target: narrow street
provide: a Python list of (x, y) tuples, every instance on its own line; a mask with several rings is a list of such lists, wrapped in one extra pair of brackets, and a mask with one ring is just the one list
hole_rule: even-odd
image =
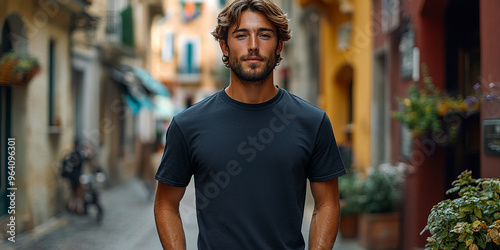
[[(51, 219), (31, 232), (20, 234), (16, 239), (16, 243), (4, 242), (0, 243), (0, 249), (11, 250), (35, 249), (40, 250), (85, 250), (89, 249), (104, 250), (115, 250), (132, 249), (151, 250), (162, 249), (156, 231), (153, 213), (153, 200), (148, 200), (146, 192), (139, 180), (134, 180), (102, 192), (102, 202), (105, 210), (104, 219), (100, 224), (92, 221), (87, 217), (65, 213)], [(194, 203), (194, 186), (192, 181), (181, 203), (181, 216), (183, 220), (186, 236), (188, 250), (196, 250), (196, 240), (198, 231)], [(335, 249), (356, 250), (363, 250), (356, 241), (351, 240), (347, 241), (338, 237)], [(306, 218), (303, 224), (303, 230), (306, 241), (312, 207), (310, 197), (307, 197), (305, 210)]]

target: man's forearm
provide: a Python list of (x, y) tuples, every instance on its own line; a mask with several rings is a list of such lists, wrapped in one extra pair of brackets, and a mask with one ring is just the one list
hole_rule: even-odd
[(338, 230), (340, 217), (339, 216), (339, 209), (334, 206), (325, 206), (315, 210), (312, 217), (309, 234), (309, 250), (331, 250), (335, 242)]
[(163, 249), (168, 250), (186, 250), (186, 243), (185, 236), (180, 215), (178, 211), (174, 211), (169, 209), (160, 209), (155, 205), (154, 211), (157, 230)]

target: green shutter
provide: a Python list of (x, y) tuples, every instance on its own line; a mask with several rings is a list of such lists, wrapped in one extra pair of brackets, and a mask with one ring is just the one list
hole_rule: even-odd
[(133, 48), (134, 48), (135, 44), (134, 39), (134, 31), (133, 14), (133, 10), (131, 5), (129, 5), (120, 13), (122, 21), (122, 37), (121, 37), (123, 45)]

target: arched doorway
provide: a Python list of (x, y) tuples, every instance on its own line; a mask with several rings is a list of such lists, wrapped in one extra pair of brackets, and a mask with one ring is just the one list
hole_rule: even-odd
[(2, 54), (14, 50), (20, 53), (28, 53), (28, 42), (26, 28), (24, 23), (21, 18), (18, 14), (10, 14), (6, 19), (2, 26), (1, 40), (0, 47), (0, 54)]
[[(473, 94), (473, 86), (481, 80), (480, 77), (481, 70), (480, 63), (480, 36), (479, 13), (479, 0), (451, 0), (446, 10), (445, 17), (445, 37), (446, 59), (446, 91), (455, 95), (467, 96)], [(456, 179), (461, 172), (467, 169), (472, 170), (474, 178), (480, 177), (480, 118), (479, 114), (473, 114), (471, 115), (459, 115), (449, 118), (454, 122), (458, 122), (460, 126), (456, 141), (446, 147), (447, 183), (447, 188), (451, 187), (451, 182)]]
[(335, 86), (334, 90), (339, 94), (333, 95), (338, 99), (335, 104), (345, 108), (342, 108), (337, 110), (335, 119), (340, 120), (341, 128), (341, 134), (335, 134), (339, 143), (339, 148), (347, 170), (351, 167), (353, 160), (352, 144), (353, 142), (353, 132), (352, 130), (354, 117), (353, 114), (354, 109), (353, 86), (353, 69), (351, 65), (346, 64), (340, 68), (335, 77)]
[[(7, 181), (8, 175), (8, 152), (7, 143), (12, 136), (12, 131), (13, 99), (13, 90), (10, 85), (0, 85), (0, 158), (2, 161), (0, 172), (0, 197), (6, 197), (9, 186)], [(16, 14), (11, 14), (6, 19), (1, 26), (0, 47), (0, 58), (5, 53), (14, 50), (20, 52), (27, 53), (28, 51), (26, 30), (23, 22), (20, 16)], [(7, 214), (8, 200), (3, 198), (0, 204), (0, 216), (6, 214)], [(17, 146), (18, 145), (17, 141), (15, 141)]]

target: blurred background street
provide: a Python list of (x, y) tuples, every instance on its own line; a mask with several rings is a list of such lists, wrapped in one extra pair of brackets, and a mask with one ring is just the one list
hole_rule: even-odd
[[(153, 214), (154, 176), (162, 155), (166, 131), (174, 115), (229, 85), (229, 69), (224, 66), (219, 45), (210, 33), (216, 25), (217, 14), (233, 0), (0, 0), (0, 249), (160, 249)], [(347, 172), (339, 181), (341, 204), (340, 236), (337, 241), (336, 249), (423, 249), (431, 235), (425, 228), (433, 205), (445, 200), (457, 198), (459, 194), (446, 192), (461, 173), (470, 169), (470, 178), (498, 178), (500, 174), (500, 33), (499, 0), (275, 0), (287, 15), (293, 38), (285, 44), (281, 55), (284, 59), (274, 70), (274, 83), (324, 110), (328, 114)], [(196, 250), (196, 226), (193, 191), (191, 186), (181, 206), (189, 249)], [(100, 223), (76, 213), (82, 209), (81, 200), (73, 198), (78, 195), (92, 198), (93, 191), (100, 191), (104, 215)], [(303, 229), (306, 240), (312, 204), (308, 195)], [(476, 207), (467, 218), (478, 219), (477, 215), (491, 208)], [(480, 216), (500, 215), (500, 200), (494, 212)], [(84, 188), (74, 188), (84, 175)]]

